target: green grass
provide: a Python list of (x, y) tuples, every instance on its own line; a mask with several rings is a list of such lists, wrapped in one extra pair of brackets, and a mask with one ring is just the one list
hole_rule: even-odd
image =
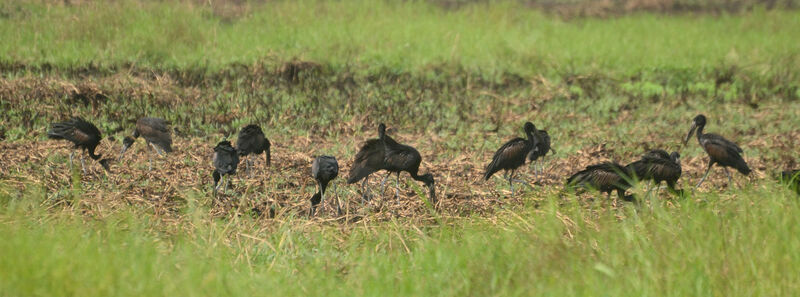
[(653, 205), (638, 207), (630, 205), (614, 210), (601, 208), (607, 201), (588, 208), (569, 199), (559, 206), (557, 197), (552, 197), (538, 208), (518, 206), (489, 217), (446, 219), (442, 225), (419, 226), (405, 223), (402, 217), (388, 222), (350, 225), (308, 224), (305, 220), (259, 221), (245, 217), (217, 220), (209, 219), (203, 206), (187, 206), (185, 218), (177, 223), (164, 223), (146, 212), (134, 209), (121, 210), (103, 214), (101, 218), (87, 218), (70, 209), (43, 211), (32, 193), (25, 198), (3, 195), (0, 235), (0, 293), (5, 296), (157, 296), (260, 295), (401, 296), (418, 295), (587, 296), (758, 296), (793, 295), (799, 291), (795, 269), (800, 263), (800, 242), (794, 234), (800, 233), (797, 195), (771, 182), (762, 182), (743, 190), (725, 191), (667, 203), (655, 200)]
[(222, 18), (213, 12), (216, 6), (132, 1), (116, 1), (111, 3), (77, 5), (72, 7), (6, 2), (1, 7), (9, 17), (0, 18), (0, 37), (5, 41), (0, 47), (0, 60), (34, 65), (47, 63), (62, 67), (97, 65), (116, 65), (127, 63), (144, 67), (167, 68), (205, 67), (217, 70), (233, 63), (251, 64), (262, 60), (280, 62), (295, 58), (314, 61), (337, 68), (356, 67), (374, 71), (423, 72), (433, 65), (455, 65), (491, 77), (497, 74), (514, 73), (526, 76), (566, 71), (582, 73), (603, 71), (610, 75), (627, 75), (637, 71), (664, 67), (680, 69), (707, 69), (727, 64), (755, 67), (797, 66), (800, 47), (796, 41), (800, 34), (800, 14), (795, 11), (771, 11), (757, 10), (739, 15), (712, 16), (708, 15), (665, 16), (638, 14), (611, 19), (582, 19), (563, 21), (512, 2), (470, 4), (456, 10), (443, 10), (434, 5), (418, 1), (344, 1), (340, 2), (290, 1), (248, 5), (233, 18)]

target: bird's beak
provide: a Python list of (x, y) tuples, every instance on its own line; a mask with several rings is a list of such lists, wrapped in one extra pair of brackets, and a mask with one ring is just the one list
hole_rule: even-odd
[(432, 205), (435, 207), (436, 201), (435, 184), (431, 184), (427, 187), (429, 187), (429, 199)]
[(696, 129), (697, 126), (696, 123), (693, 122), (691, 127), (685, 139), (684, 140), (683, 145), (685, 146), (688, 142), (691, 137), (694, 133)]
[(121, 150), (119, 154), (118, 160), (116, 161), (121, 161), (122, 158), (124, 153), (129, 149), (130, 145), (125, 144)]

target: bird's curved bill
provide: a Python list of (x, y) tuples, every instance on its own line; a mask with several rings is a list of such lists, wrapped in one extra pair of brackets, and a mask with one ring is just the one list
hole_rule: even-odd
[(129, 149), (130, 145), (126, 145), (128, 144), (124, 145), (119, 154), (118, 160), (116, 161), (121, 161), (122, 158), (125, 152)]
[(696, 123), (693, 122), (691, 127), (685, 139), (684, 138), (683, 145), (685, 146), (688, 142), (691, 137), (694, 133), (696, 129)]

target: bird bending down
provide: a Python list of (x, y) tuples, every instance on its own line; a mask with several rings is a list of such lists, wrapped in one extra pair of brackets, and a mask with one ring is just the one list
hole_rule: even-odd
[(225, 179), (225, 176), (235, 174), (239, 161), (239, 157), (236, 150), (229, 141), (220, 141), (214, 149), (213, 162), (215, 169), (212, 174), (214, 181), (214, 197), (222, 183), (220, 183), (221, 178), (225, 184), (225, 190), (227, 190), (228, 184), (228, 179)]
[(530, 153), (538, 152), (538, 142), (535, 135), (536, 129), (534, 125), (530, 122), (524, 123), (524, 130), (528, 139), (519, 138), (515, 138), (507, 142), (498, 149), (494, 155), (492, 161), (486, 166), (486, 170), (484, 176), (484, 180), (488, 180), (492, 175), (501, 170), (505, 171), (505, 179), (508, 180), (513, 196), (514, 194), (513, 182), (516, 181), (524, 184), (528, 183), (513, 178), (516, 169), (523, 165), (527, 158), (532, 158)]
[(681, 177), (682, 169), (680, 163), (680, 156), (678, 152), (673, 152), (669, 155), (665, 150), (656, 149), (648, 152), (639, 160), (632, 162), (626, 166), (626, 172), (631, 178), (643, 181), (648, 180), (654, 181), (657, 187), (662, 181), (666, 182), (671, 193), (680, 193), (675, 187), (677, 180)]
[(599, 164), (591, 165), (569, 177), (567, 180), (567, 187), (581, 187), (587, 189), (594, 189), (606, 193), (610, 196), (612, 191), (617, 191), (618, 197), (626, 201), (634, 201), (633, 197), (624, 195), (625, 191), (631, 186), (627, 176), (625, 168), (614, 162), (605, 162)]
[(159, 155), (163, 157), (166, 153), (172, 152), (171, 146), (172, 142), (171, 135), (168, 124), (163, 118), (144, 117), (137, 120), (135, 128), (132, 136), (125, 137), (123, 141), (123, 146), (119, 156), (118, 160), (122, 159), (124, 154), (132, 145), (139, 136), (142, 136), (146, 142), (148, 153), (148, 170), (152, 170), (152, 156), (149, 152), (151, 148)]
[(684, 147), (696, 130), (698, 142), (709, 156), (709, 161), (705, 174), (698, 183), (696, 188), (700, 186), (707, 177), (713, 165), (716, 164), (722, 166), (729, 179), (729, 185), (732, 184), (732, 179), (727, 167), (732, 167), (744, 175), (748, 175), (752, 172), (740, 154), (744, 152), (739, 146), (717, 134), (709, 133), (702, 133), (706, 123), (706, 117), (701, 114), (694, 118), (689, 132), (684, 140)]
[(419, 175), (419, 168), (422, 159), (420, 153), (414, 148), (410, 146), (398, 143), (393, 139), (385, 134), (385, 125), (381, 123), (378, 130), (380, 136), (376, 139), (370, 139), (366, 141), (357, 154), (350, 172), (348, 180), (348, 184), (355, 183), (363, 179), (365, 187), (368, 176), (375, 172), (385, 169), (388, 173), (382, 184), (385, 185), (386, 178), (394, 172), (397, 176), (395, 191), (395, 197), (398, 197), (399, 179), (400, 172), (408, 172), (413, 179), (424, 183), (429, 189), (429, 195), (432, 204), (436, 204), (435, 185), (435, 181), (433, 175), (429, 173), (423, 175)]
[[(311, 197), (311, 208), (309, 212), (309, 216), (314, 216), (317, 207), (324, 199), (326, 190), (329, 183), (331, 181), (337, 177), (339, 168), (337, 160), (332, 156), (323, 155), (323, 156), (316, 157), (312, 163), (312, 176), (318, 184), (318, 191)], [(337, 203), (337, 210), (341, 215), (341, 208)]]
[(246, 171), (249, 175), (252, 162), (250, 159), (250, 155), (257, 155), (265, 153), (266, 163), (270, 167), (271, 159), (270, 151), (271, 143), (265, 136), (260, 126), (252, 124), (250, 124), (241, 129), (238, 135), (237, 143), (236, 145), (239, 152), (239, 155), (245, 157)]
[[(96, 147), (103, 138), (98, 128), (93, 124), (79, 117), (74, 117), (70, 120), (65, 122), (53, 123), (50, 130), (46, 133), (49, 139), (61, 139), (69, 141), (73, 143), (75, 149), (85, 150), (92, 159), (98, 161), (106, 172), (110, 170), (108, 159), (101, 159), (102, 154), (95, 154)], [(83, 156), (80, 156), (82, 171), (85, 175), (86, 171)], [(72, 162), (75, 151), (70, 154), (69, 160), (70, 164), (70, 168), (72, 168)]]
[(545, 155), (549, 152), (556, 153), (551, 146), (551, 138), (546, 130), (536, 130), (534, 135), (536, 138), (536, 144), (534, 148), (530, 151), (528, 155), (528, 159), (534, 166), (534, 173), (538, 176), (536, 165), (536, 163), (540, 163), (539, 171), (543, 171), (543, 164), (541, 164)]

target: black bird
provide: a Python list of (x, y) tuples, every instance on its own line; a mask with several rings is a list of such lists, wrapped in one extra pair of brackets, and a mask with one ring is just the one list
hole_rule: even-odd
[(317, 182), (319, 189), (311, 198), (311, 207), (309, 215), (314, 216), (316, 208), (324, 199), (325, 192), (329, 182), (337, 177), (339, 168), (337, 160), (332, 156), (323, 155), (315, 158), (312, 164), (312, 176)]
[(625, 168), (614, 162), (605, 162), (599, 164), (591, 165), (569, 177), (567, 180), (567, 187), (580, 187), (590, 189), (594, 189), (606, 193), (610, 196), (611, 191), (616, 191), (619, 197), (626, 201), (633, 201), (632, 196), (625, 196), (624, 194), (627, 189), (631, 187)]
[(698, 143), (706, 152), (710, 158), (705, 175), (699, 182), (696, 187), (699, 187), (707, 177), (712, 167), (716, 163), (723, 167), (729, 179), (729, 184), (732, 184), (732, 179), (727, 167), (733, 167), (742, 174), (748, 175), (752, 172), (740, 154), (744, 152), (738, 145), (716, 134), (708, 133), (702, 133), (706, 123), (706, 117), (701, 114), (694, 118), (691, 128), (684, 141), (685, 146), (696, 129)]
[(486, 170), (483, 179), (488, 180), (492, 175), (501, 170), (505, 170), (505, 179), (507, 179), (511, 188), (512, 196), (514, 195), (513, 181), (524, 183), (524, 181), (512, 179), (517, 168), (525, 164), (526, 158), (531, 158), (531, 153), (535, 152), (538, 153), (538, 142), (535, 134), (537, 130), (531, 122), (524, 123), (524, 130), (528, 139), (519, 138), (515, 138), (507, 142), (496, 151), (491, 162), (486, 166)]
[[(528, 160), (532, 163), (537, 160), (541, 162), (546, 154), (549, 152), (556, 153), (551, 146), (551, 138), (546, 130), (536, 130), (534, 135), (536, 138), (536, 144), (535, 148), (530, 151), (528, 155)], [(535, 163), (534, 164), (534, 173), (538, 172), (537, 171)], [(543, 169), (540, 165), (540, 170), (544, 170)]]
[(422, 159), (420, 153), (414, 148), (410, 146), (398, 143), (393, 139), (385, 134), (385, 125), (381, 123), (379, 126), (379, 138), (369, 140), (365, 143), (357, 154), (348, 179), (348, 184), (355, 183), (362, 179), (364, 179), (373, 173), (384, 169), (388, 172), (387, 177), (393, 173), (397, 173), (397, 179), (395, 191), (395, 196), (398, 196), (399, 178), (400, 173), (404, 171), (409, 173), (413, 179), (424, 183), (429, 189), (429, 195), (432, 203), (436, 204), (435, 187), (435, 182), (432, 174), (428, 173), (423, 175), (419, 175), (419, 168)]
[(266, 162), (267, 166), (270, 166), (271, 161), (270, 148), (271, 144), (264, 134), (262, 130), (258, 125), (251, 124), (244, 127), (239, 133), (236, 146), (238, 147), (239, 155), (245, 157), (246, 163), (246, 172), (250, 173), (250, 167), (252, 162), (249, 157), (252, 154), (257, 155), (265, 152)]
[[(119, 156), (119, 160), (122, 160), (123, 155), (140, 135), (144, 138), (146, 142), (148, 151), (149, 151), (152, 146), (156, 153), (163, 157), (165, 153), (172, 152), (171, 146), (172, 142), (171, 135), (168, 124), (164, 119), (151, 117), (142, 117), (137, 122), (132, 136), (124, 137), (123, 146)], [(152, 169), (152, 156), (148, 153), (149, 169)]]
[[(85, 150), (92, 159), (98, 161), (106, 171), (110, 170), (108, 159), (101, 159), (102, 154), (95, 154), (95, 150), (102, 138), (100, 131), (95, 125), (79, 117), (74, 117), (70, 120), (65, 122), (55, 123), (51, 125), (51, 129), (47, 133), (49, 139), (61, 139), (69, 141), (73, 143), (75, 149)], [(83, 155), (80, 157), (83, 174), (86, 173)], [(72, 167), (72, 161), (75, 152), (70, 153), (70, 167)]]
[[(215, 169), (212, 174), (214, 181), (214, 195), (216, 195), (218, 188), (223, 184), (219, 183), (220, 179), (224, 179), (225, 175), (231, 175), (236, 173), (239, 161), (239, 157), (236, 150), (229, 141), (220, 141), (214, 149), (213, 162)], [(228, 186), (228, 181), (224, 180), (226, 190)]]
[(682, 171), (679, 158), (680, 158), (679, 152), (673, 152), (669, 155), (666, 151), (659, 149), (648, 151), (641, 159), (631, 163), (626, 166), (626, 172), (632, 178), (640, 180), (651, 180), (655, 182), (657, 187), (664, 180), (672, 193), (677, 193), (675, 187), (676, 181), (680, 178)]
[(788, 183), (790, 188), (795, 190), (799, 195), (800, 193), (800, 170), (788, 170), (782, 172), (780, 177), (783, 182)]

